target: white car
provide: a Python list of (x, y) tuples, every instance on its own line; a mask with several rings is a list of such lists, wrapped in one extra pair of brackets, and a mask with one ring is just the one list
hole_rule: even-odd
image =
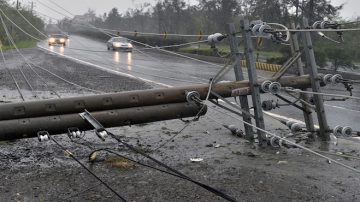
[(133, 48), (133, 46), (129, 41), (128, 39), (121, 37), (112, 37), (107, 43), (107, 49), (110, 50), (120, 50), (130, 52), (132, 52)]

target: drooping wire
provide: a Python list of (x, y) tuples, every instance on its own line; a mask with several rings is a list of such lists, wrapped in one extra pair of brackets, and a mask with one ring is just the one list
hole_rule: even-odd
[[(115, 155), (120, 157), (126, 160), (137, 164), (166, 174), (194, 183), (194, 184), (207, 186), (186, 176), (180, 175), (176, 173), (170, 172), (169, 171), (158, 168), (155, 167), (130, 158), (120, 154), (121, 153), (116, 152), (112, 149), (106, 148), (102, 148), (98, 149), (94, 148), (91, 144), (93, 143), (86, 141), (84, 138), (83, 140), (87, 142), (85, 143), (81, 143), (75, 142), (72, 140), (74, 143), (79, 144), (88, 148), (92, 151), (89, 157), (93, 154), (100, 151), (104, 151)], [(68, 197), (65, 199), (64, 200), (78, 196), (80, 194), (92, 189), (99, 185), (95, 185), (88, 188), (72, 195)]]
[(25, 101), (25, 98), (16, 80), (14, 76), (11, 72), (9, 68), (7, 66), (6, 61), (2, 48), (1, 44), (0, 47), (0, 51), (2, 56), (4, 67), (10, 75), (17, 89), (22, 100)]
[(338, 97), (353, 99), (360, 100), (360, 97), (350, 96), (338, 94), (321, 93), (318, 92), (304, 91), (298, 89), (284, 88), (285, 91), (297, 93), (301, 93), (317, 95), (327, 96)]
[(14, 22), (5, 14), (1, 8), (0, 7), (0, 11), (6, 19), (10, 21), (13, 25), (25, 34), (30, 37), (38, 41), (40, 41), (42, 40), (38, 38), (33, 36), (24, 30), (20, 27)]
[(47, 38), (47, 35), (46, 35), (37, 28), (35, 28), (37, 27), (33, 25), (19, 10), (16, 10), (19, 15), (31, 26), (34, 28), (32, 29), (36, 29), (35, 30), (46, 38)]
[[(8, 38), (11, 42), (13, 46), (17, 52), (23, 59), (27, 65), (40, 79), (45, 85), (47, 87), (50, 89), (49, 86), (44, 78), (37, 73), (32, 67), (31, 65), (26, 58), (20, 51), (17, 47), (12, 37), (9, 32), (5, 23), (2, 17), (2, 15), (0, 15), (0, 19), (2, 23), (4, 29)], [(60, 98), (62, 97), (56, 92), (57, 91), (52, 90), (51, 90), (52, 92)], [(3, 13), (3, 14), (5, 17), (7, 16)], [(0, 11), (2, 12), (1, 8)]]
[(246, 122), (239, 118), (228, 113), (226, 113), (222, 111), (215, 108), (209, 108), (220, 113), (224, 115), (228, 116), (237, 120), (247, 125), (252, 127), (257, 130), (259, 130), (269, 135), (285, 142), (300, 149), (304, 150), (317, 156), (325, 159), (336, 164), (355, 172), (359, 174), (360, 174), (360, 170), (357, 169), (342, 163), (338, 161), (331, 158), (325, 156), (321, 154), (303, 146), (293, 142), (287, 139), (275, 134), (260, 128), (256, 126)]
[[(134, 152), (139, 154), (151, 160), (157, 164), (165, 168), (178, 175), (188, 179), (190, 180), (191, 178), (185, 175), (179, 171), (174, 169), (167, 165), (152, 157), (140, 150), (136, 148), (122, 140), (118, 137), (112, 133), (108, 131), (106, 131), (109, 135), (111, 137), (116, 140), (123, 145)], [(235, 202), (236, 202), (236, 199), (214, 188), (196, 181), (192, 181), (192, 182), (209, 191), (224, 199), (228, 201)]]
[(120, 199), (125, 202), (127, 202), (127, 200), (114, 190), (114, 189), (101, 179), (94, 173), (89, 169), (79, 160), (74, 156), (74, 154), (67, 149), (57, 141), (54, 137), (50, 136), (50, 139), (61, 149), (69, 156), (75, 161), (84, 169), (88, 172), (95, 178), (100, 182), (112, 192)]

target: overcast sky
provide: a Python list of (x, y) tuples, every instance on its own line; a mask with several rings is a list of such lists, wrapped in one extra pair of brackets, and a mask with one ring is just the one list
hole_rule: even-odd
[[(90, 8), (94, 10), (99, 14), (110, 11), (112, 7), (117, 7), (121, 13), (125, 12), (128, 8), (134, 8), (146, 2), (154, 4), (157, 0), (50, 0), (60, 5), (72, 13), (77, 14), (82, 14), (86, 12)], [(341, 13), (341, 16), (347, 19), (358, 16), (360, 16), (360, 11), (359, 13), (360, 5), (360, 0), (332, 0), (334, 5), (340, 5), (341, 3), (345, 3), (344, 9)], [(31, 1), (35, 1), (35, 10), (46, 15), (53, 17), (58, 19), (62, 17), (61, 15), (56, 13), (43, 5), (44, 4), (57, 10), (62, 13), (67, 14), (65, 12), (57, 7), (48, 0), (18, 0), (24, 3), (29, 5)], [(185, 0), (188, 2), (198, 2), (195, 0)]]

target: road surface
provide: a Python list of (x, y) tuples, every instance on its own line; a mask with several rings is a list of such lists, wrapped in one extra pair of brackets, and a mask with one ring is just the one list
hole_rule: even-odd
[[(69, 40), (66, 47), (47, 46), (46, 42), (39, 43), (39, 47), (80, 62), (95, 66), (106, 70), (123, 74), (141, 79), (157, 87), (165, 87), (194, 84), (195, 83), (206, 83), (220, 70), (222, 65), (213, 65), (192, 60), (173, 55), (156, 50), (151, 50), (141, 47), (135, 46), (134, 51), (132, 52), (107, 51), (105, 43), (87, 38), (73, 35)], [(332, 129), (337, 125), (349, 125), (355, 130), (360, 130), (360, 126), (356, 123), (360, 118), (360, 113), (359, 100), (350, 100), (343, 102), (327, 102), (325, 107), (329, 124)], [(269, 114), (285, 119), (294, 118), (292, 119), (303, 120), (302, 114), (299, 110), (292, 107), (282, 107), (273, 111)], [(327, 86), (322, 90), (329, 93), (348, 94), (342, 86)], [(272, 72), (258, 71), (258, 76), (262, 78), (267, 78), (271, 76)], [(235, 79), (233, 71), (231, 71), (224, 76), (223, 80), (228, 81)], [(267, 99), (277, 100), (273, 95), (262, 95), (262, 100), (269, 100)], [(360, 86), (355, 86), (354, 92), (354, 96), (360, 96)], [(246, 80), (247, 78), (246, 69), (244, 69)]]

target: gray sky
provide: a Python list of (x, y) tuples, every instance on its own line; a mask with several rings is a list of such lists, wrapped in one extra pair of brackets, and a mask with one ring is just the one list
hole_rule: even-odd
[[(90, 8), (94, 10), (99, 14), (110, 11), (112, 7), (117, 7), (121, 13), (125, 12), (129, 8), (134, 8), (146, 2), (154, 3), (157, 0), (50, 0), (60, 5), (72, 13), (77, 14), (82, 14), (86, 12)], [(353, 17), (360, 16), (360, 11), (359, 13), (360, 5), (360, 0), (332, 0), (334, 5), (340, 5), (341, 3), (345, 3), (344, 8), (340, 15), (344, 18), (349, 19)], [(41, 2), (61, 12), (66, 14), (65, 12), (57, 7), (48, 0), (20, 0), (24, 5), (26, 4), (30, 5), (31, 1), (35, 1), (35, 10), (46, 15), (56, 18), (61, 18), (62, 16), (50, 10), (38, 2)], [(196, 0), (186, 0), (189, 2), (196, 2)]]

